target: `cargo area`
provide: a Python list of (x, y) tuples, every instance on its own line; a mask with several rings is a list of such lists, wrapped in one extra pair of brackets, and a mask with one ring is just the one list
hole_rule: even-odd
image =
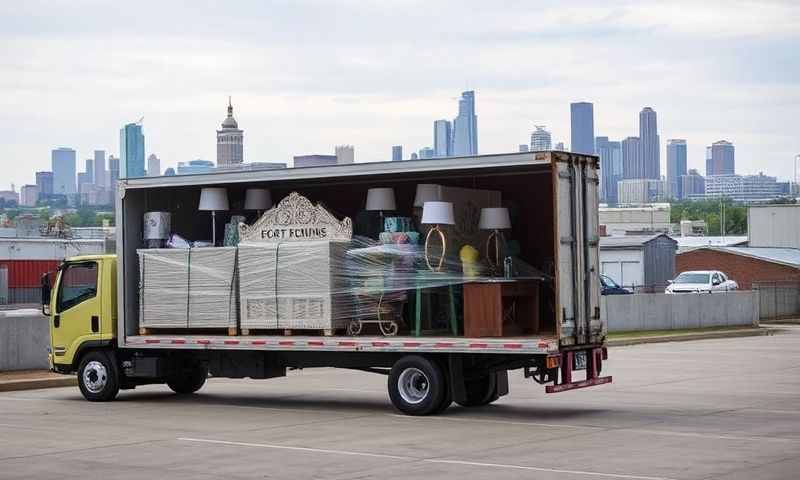
[[(118, 251), (121, 263), (118, 273), (119, 338), (120, 346), (189, 348), (308, 349), (368, 351), (438, 350), (543, 353), (557, 351), (560, 345), (601, 343), (604, 337), (596, 295), (596, 164), (593, 158), (548, 152), (485, 157), (481, 163), (459, 162), (459, 158), (295, 169), (291, 171), (214, 174), (125, 180), (118, 203)], [(168, 212), (171, 240), (147, 241), (143, 217), (149, 212)], [(212, 211), (199, 210), (204, 189), (224, 189), (228, 206), (213, 213), (216, 227), (212, 232)], [(443, 224), (425, 245), (435, 202), (452, 204), (453, 224)], [(261, 212), (246, 204), (249, 190), (269, 191), (271, 208)], [(483, 215), (507, 212), (499, 248), (489, 238), (495, 231)], [(164, 248), (178, 241), (209, 243), (216, 236), (215, 246)], [(389, 189), (395, 206), (382, 211), (377, 193), (382, 193), (385, 208)], [(436, 192), (428, 206), (418, 203), (433, 188)], [(447, 252), (442, 256), (442, 238)]]

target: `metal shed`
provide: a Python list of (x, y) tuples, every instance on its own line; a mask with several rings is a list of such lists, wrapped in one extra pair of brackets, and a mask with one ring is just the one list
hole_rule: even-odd
[(677, 249), (677, 241), (665, 234), (662, 233), (644, 236), (634, 236), (600, 237), (600, 263), (601, 273), (608, 276), (621, 285), (642, 292), (662, 291), (667, 286), (667, 281), (673, 278), (675, 274), (675, 257)]

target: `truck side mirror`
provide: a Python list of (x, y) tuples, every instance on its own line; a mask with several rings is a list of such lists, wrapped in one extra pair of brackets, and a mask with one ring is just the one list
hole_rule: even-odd
[(50, 277), (49, 279), (50, 272), (44, 274), (41, 278), (41, 307), (42, 313), (46, 316), (50, 315), (51, 288)]

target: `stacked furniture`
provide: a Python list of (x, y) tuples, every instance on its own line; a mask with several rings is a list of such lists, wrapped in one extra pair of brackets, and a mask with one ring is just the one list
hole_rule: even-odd
[(140, 329), (159, 328), (227, 328), (234, 331), (237, 327), (236, 276), (236, 249), (232, 247), (171, 249), (138, 249), (140, 280), (139, 293)]

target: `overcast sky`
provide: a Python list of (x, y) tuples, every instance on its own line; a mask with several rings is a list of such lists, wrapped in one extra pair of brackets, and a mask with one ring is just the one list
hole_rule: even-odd
[(0, 3), (0, 188), (34, 182), (33, 171), (50, 169), (50, 149), (63, 145), (77, 149), (79, 169), (95, 148), (118, 155), (120, 126), (143, 117), (147, 153), (157, 153), (163, 168), (196, 158), (215, 160), (215, 130), (224, 118), (228, 95), (232, 96), (237, 120), (245, 132), (244, 161), (288, 161), (293, 154), (332, 153), (335, 144), (354, 144), (356, 162), (390, 160), (391, 145), (402, 144), (406, 155), (432, 143), (432, 121), (455, 116), (461, 90), (475, 89), (480, 153), (516, 151), (518, 143), (527, 143), (534, 124), (546, 125), (556, 141), (569, 142), (569, 102), (594, 102), (595, 134), (618, 139), (638, 134), (638, 111), (645, 105), (657, 111), (663, 173), (667, 138), (685, 138), (689, 144), (689, 167), (704, 170), (704, 148), (722, 138), (735, 143), (737, 173), (768, 173), (786, 179), (791, 178), (794, 155), (800, 153), (800, 4), (795, 1), (653, 2), (433, 1), (162, 1), (111, 2), (26, 0)]

